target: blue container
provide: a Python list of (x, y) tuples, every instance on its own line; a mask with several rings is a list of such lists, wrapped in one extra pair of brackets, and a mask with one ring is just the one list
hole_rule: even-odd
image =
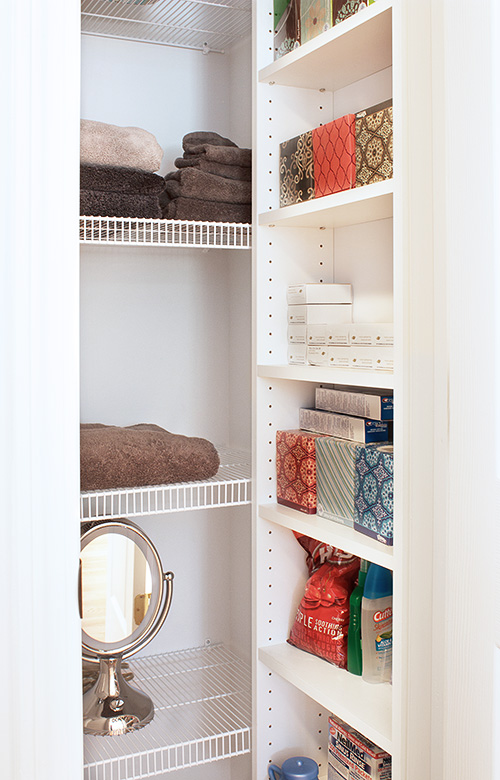
[(268, 765), (268, 775), (271, 780), (318, 780), (318, 775), (319, 769), (317, 764), (314, 760), (307, 757), (298, 756), (287, 759), (283, 764), (281, 768), (274, 764)]

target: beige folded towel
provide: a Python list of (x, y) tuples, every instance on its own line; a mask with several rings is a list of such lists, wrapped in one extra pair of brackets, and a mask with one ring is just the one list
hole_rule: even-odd
[(91, 120), (82, 119), (80, 130), (80, 160), (82, 164), (94, 164), (130, 168), (151, 172), (159, 170), (163, 156), (163, 152), (154, 135), (143, 129), (135, 127), (122, 127)]

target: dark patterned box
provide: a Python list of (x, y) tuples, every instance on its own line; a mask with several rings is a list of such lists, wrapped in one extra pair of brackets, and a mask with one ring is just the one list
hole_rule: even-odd
[(274, 58), (278, 59), (299, 46), (301, 42), (300, 19), (300, 0), (275, 0), (274, 5), (274, 16), (275, 20), (274, 31)]
[(279, 176), (280, 192), (280, 207), (306, 201), (314, 198), (314, 167), (313, 154), (312, 131), (310, 131), (280, 144)]
[(392, 101), (386, 101), (356, 114), (355, 126), (356, 148), (356, 187), (392, 178), (393, 174), (393, 114)]
[(314, 170), (314, 196), (319, 197), (348, 189), (354, 186), (356, 179), (356, 165), (355, 152), (356, 148), (355, 129), (355, 114), (348, 114), (311, 131), (312, 133)]
[(390, 546), (393, 542), (394, 480), (393, 446), (385, 444), (368, 448), (361, 446), (356, 447), (355, 462), (355, 506), (354, 529)]
[(333, 12), (333, 23), (338, 24), (366, 7), (373, 4), (376, 0), (332, 0)]
[(308, 514), (316, 513), (317, 498), (316, 493), (316, 439), (321, 438), (321, 435), (300, 430), (276, 431), (277, 503), (297, 509)]
[(305, 43), (333, 26), (332, 13), (332, 0), (300, 0), (301, 28), (301, 44)]

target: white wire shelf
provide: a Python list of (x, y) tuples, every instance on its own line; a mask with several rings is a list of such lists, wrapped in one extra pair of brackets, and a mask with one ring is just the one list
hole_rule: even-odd
[(216, 475), (209, 480), (101, 491), (85, 491), (81, 493), (80, 502), (81, 520), (113, 519), (125, 516), (129, 518), (133, 517), (208, 508), (249, 504), (251, 499), (251, 471), (248, 454), (232, 450), (219, 449), (220, 467)]
[(251, 0), (82, 0), (81, 11), (81, 31), (85, 34), (133, 40), (199, 50), (205, 53), (212, 51), (221, 53), (236, 41), (250, 34), (251, 30)]
[(87, 244), (138, 245), (154, 245), (174, 247), (225, 248), (237, 248), (246, 249), (251, 247), (251, 225), (246, 223), (216, 222), (201, 222), (182, 220), (162, 220), (156, 219), (80, 216), (80, 243)]
[(155, 705), (155, 715), (152, 722), (136, 732), (115, 737), (84, 736), (84, 780), (137, 780), (250, 752), (251, 744), (250, 669), (243, 662), (220, 644), (145, 658), (136, 658), (129, 661), (134, 677), (131, 683), (150, 695)]

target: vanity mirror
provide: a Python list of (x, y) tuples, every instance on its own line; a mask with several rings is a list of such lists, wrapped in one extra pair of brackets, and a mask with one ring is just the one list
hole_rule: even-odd
[(146, 646), (159, 631), (169, 611), (172, 595), (173, 572), (164, 573), (159, 556), (152, 542), (137, 526), (125, 519), (99, 523), (84, 530), (81, 539), (80, 610), (82, 621), (82, 644), (84, 660), (98, 665), (97, 681), (83, 696), (83, 720), (85, 733), (106, 736), (123, 734), (145, 726), (154, 717), (154, 705), (149, 696), (131, 685), (124, 679), (121, 669), (122, 659), (129, 657)]

